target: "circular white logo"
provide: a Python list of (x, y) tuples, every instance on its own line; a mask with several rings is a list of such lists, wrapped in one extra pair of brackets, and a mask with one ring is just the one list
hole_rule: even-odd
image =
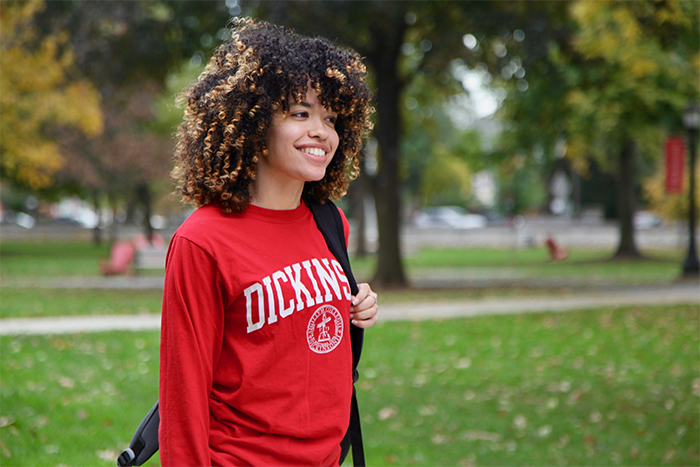
[(307, 328), (307, 340), (310, 348), (314, 353), (324, 354), (330, 352), (336, 348), (342, 339), (344, 326), (341, 314), (336, 308), (330, 305), (325, 305), (318, 308), (314, 313), (309, 321)]

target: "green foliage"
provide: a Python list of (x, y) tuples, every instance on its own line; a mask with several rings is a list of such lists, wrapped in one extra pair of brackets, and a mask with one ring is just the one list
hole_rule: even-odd
[(423, 175), (422, 192), (428, 204), (460, 204), (469, 196), (471, 187), (471, 174), (465, 162), (450, 151), (443, 144), (437, 143), (434, 147), (431, 159)]
[(193, 65), (189, 62), (183, 64), (168, 75), (165, 82), (165, 89), (155, 101), (155, 121), (150, 124), (149, 128), (165, 136), (172, 136), (183, 119), (183, 108), (177, 104), (178, 99), (181, 92), (193, 84), (204, 68), (203, 64), (199, 66)]
[(405, 135), (402, 140), (403, 173), (406, 187), (413, 196), (417, 205), (428, 205), (449, 204), (467, 206), (472, 198), (471, 179), (474, 167), (481, 170), (486, 166), (479, 133), (473, 130), (459, 130), (446, 112), (448, 102), (443, 95), (449, 91), (445, 88), (436, 88), (424, 77), (415, 77), (407, 88), (403, 99)]
[(572, 3), (570, 12), (576, 29), (572, 39), (573, 51), (585, 60), (581, 63), (555, 51), (551, 57), (560, 67), (571, 70), (566, 74), (570, 77), (564, 101), (570, 110), (565, 124), (569, 141), (568, 157), (580, 161), (592, 156), (609, 166), (610, 154), (617, 155), (628, 138), (635, 141), (642, 154), (655, 159), (660, 155), (666, 128), (658, 124), (665, 120), (677, 128), (679, 117), (688, 100), (698, 94), (698, 44), (696, 34), (690, 33), (698, 29), (698, 8), (693, 2), (671, 1), (660, 4), (649, 2), (591, 2), (581, 1)]
[[(632, 141), (642, 159), (635, 162), (641, 176), (650, 175), (661, 154), (665, 133), (680, 131), (680, 114), (690, 98), (697, 96), (700, 65), (697, 3), (685, 1), (651, 2), (576, 1), (572, 2), (514, 2), (509, 6), (514, 16), (504, 23), (504, 30), (498, 39), (507, 50), (498, 67), (484, 58), (497, 84), (503, 85), (507, 92), (500, 114), (505, 123), (497, 157), (501, 160), (522, 159), (523, 166), (547, 175), (557, 157), (565, 154), (574, 167), (585, 176), (592, 157), (605, 172), (616, 172), (622, 146)], [(499, 175), (506, 182), (522, 175), (513, 172)], [(521, 27), (520, 43), (510, 32)], [(479, 42), (480, 49), (488, 49), (487, 37)], [(617, 177), (622, 180), (634, 175), (622, 172)]]

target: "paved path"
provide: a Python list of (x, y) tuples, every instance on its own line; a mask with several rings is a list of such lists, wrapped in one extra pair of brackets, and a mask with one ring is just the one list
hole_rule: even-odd
[[(509, 314), (552, 311), (557, 312), (613, 306), (647, 305), (654, 304), (700, 304), (700, 289), (697, 282), (684, 282), (670, 285), (654, 286), (623, 287), (572, 293), (563, 295), (538, 297), (517, 297), (504, 299), (492, 298), (476, 300), (389, 304), (380, 304), (380, 316), (383, 321), (438, 319), (475, 316), (489, 314)], [(146, 314), (140, 315), (70, 316), (51, 318), (24, 318), (0, 320), (0, 335), (76, 333), (83, 332), (97, 332), (117, 330), (129, 331), (156, 330), (160, 328), (160, 315)]]

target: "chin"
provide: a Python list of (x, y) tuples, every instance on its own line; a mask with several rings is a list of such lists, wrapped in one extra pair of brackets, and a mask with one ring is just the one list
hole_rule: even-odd
[(314, 173), (308, 174), (307, 178), (306, 176), (306, 181), (311, 182), (316, 182), (320, 181), (324, 178), (326, 174), (324, 170), (324, 172), (319, 174), (318, 173)]

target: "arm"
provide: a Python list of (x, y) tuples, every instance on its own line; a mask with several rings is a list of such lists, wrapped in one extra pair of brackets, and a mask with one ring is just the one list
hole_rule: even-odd
[(222, 340), (223, 318), (223, 303), (219, 283), (219, 275), (214, 258), (186, 239), (175, 237), (171, 242), (167, 260), (163, 305), (161, 337), (160, 389), (159, 393), (161, 422), (159, 432), (161, 461), (163, 466), (181, 465), (198, 466), (210, 466), (209, 435), (209, 396), (212, 386), (214, 368), (218, 360)]

